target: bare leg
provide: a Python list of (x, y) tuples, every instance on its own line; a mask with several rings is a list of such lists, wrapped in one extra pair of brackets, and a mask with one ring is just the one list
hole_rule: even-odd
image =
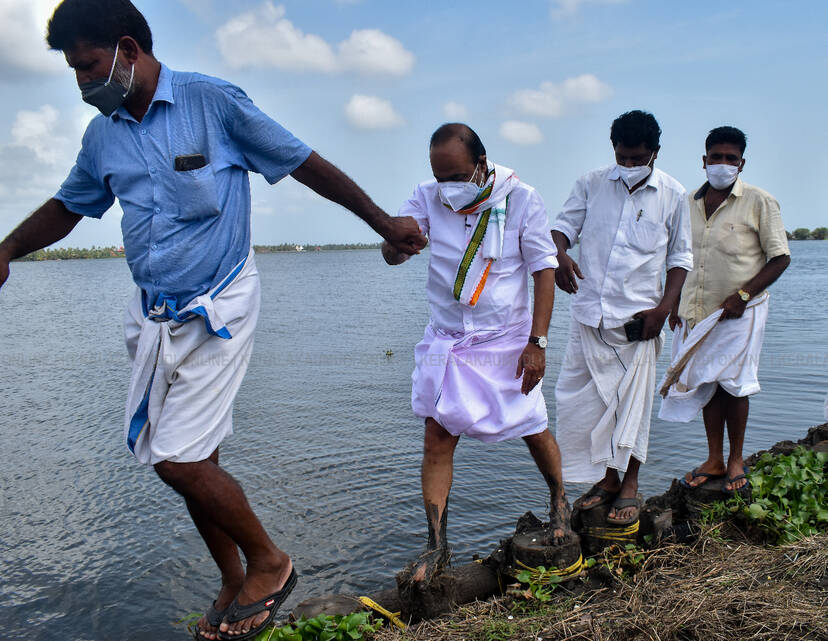
[[(185, 498), (190, 515), (221, 573), (221, 587), (214, 606), (217, 610), (224, 610), (237, 595), (243, 585), (245, 574), (239, 555), (239, 549), (231, 538), (205, 515), (201, 511), (195, 502)], [(209, 624), (205, 616), (198, 621), (197, 625), (200, 635), (206, 639), (217, 639), (218, 628)], [(208, 459), (218, 466), (219, 452), (217, 448)]]
[[(729, 478), (733, 478), (744, 473), (743, 446), (749, 409), (749, 397), (735, 397), (722, 391), (726, 398), (726, 420), (729, 443), (729, 453), (727, 465), (727, 474)], [(745, 486), (748, 479), (742, 478), (730, 484), (725, 485), (726, 490), (735, 490)]]
[[(640, 466), (640, 461), (631, 456), (619, 491), (618, 498), (633, 498), (637, 495), (638, 485), (638, 474)], [(612, 507), (608, 514), (608, 519), (617, 519), (621, 520), (630, 518), (634, 512), (634, 508), (627, 507), (617, 511)]]
[[(703, 415), (709, 452), (707, 460), (698, 467), (696, 471), (714, 475), (724, 475), (726, 471), (723, 455), (723, 444), (727, 405), (727, 395), (721, 387), (717, 385), (717, 389), (712, 398), (703, 409)], [(706, 482), (707, 478), (699, 475), (694, 479), (689, 471), (684, 479), (694, 488)]]
[(448, 560), (448, 543), (446, 537), (448, 498), (452, 482), (453, 470), (453, 456), (459, 437), (450, 434), (432, 418), (427, 418), (425, 424), (424, 451), (421, 472), (422, 492), (427, 519), (429, 536), (427, 552), (422, 564), (418, 566), (413, 575), (415, 582), (430, 579), (440, 564)]
[[(239, 484), (215, 462), (208, 460), (190, 463), (174, 463), (167, 461), (156, 464), (155, 468), (160, 477), (183, 497), (195, 512), (203, 528), (205, 521), (210, 523), (205, 530), (211, 538), (207, 546), (218, 545), (217, 552), (224, 562), (231, 563), (225, 540), (210, 536), (217, 529), (221, 531), (241, 549), (247, 561), (247, 569), (244, 581), (236, 597), (241, 605), (247, 605), (281, 589), (289, 577), (292, 567), (290, 558), (273, 544), (258, 519), (253, 512)], [(238, 634), (259, 624), (267, 617), (268, 611), (264, 611), (234, 624), (221, 623), (220, 629), (223, 633)]]
[(566, 499), (561, 472), (561, 461), (559, 448), (551, 432), (547, 429), (540, 433), (523, 437), (535, 462), (548, 485), (550, 493), (550, 528), (554, 539), (559, 543), (570, 531), (570, 520), (571, 514), (569, 505)]

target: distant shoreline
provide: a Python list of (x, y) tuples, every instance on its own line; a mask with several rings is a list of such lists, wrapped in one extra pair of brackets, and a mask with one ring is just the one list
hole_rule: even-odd
[[(32, 262), (52, 260), (92, 259), (117, 258), (125, 258), (124, 247), (95, 247), (91, 248), (59, 248), (38, 250), (16, 260), (24, 262)], [(382, 243), (331, 244), (313, 245), (305, 245), (290, 243), (278, 245), (253, 245), (254, 252), (258, 254), (281, 253), (300, 253), (322, 251), (362, 250), (375, 250), (380, 249)]]

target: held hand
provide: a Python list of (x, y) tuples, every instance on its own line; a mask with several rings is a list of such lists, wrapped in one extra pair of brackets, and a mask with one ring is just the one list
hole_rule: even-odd
[(401, 253), (408, 255), (418, 254), (427, 244), (427, 240), (421, 231), (415, 219), (409, 215), (404, 217), (395, 217), (390, 219), (388, 230), (384, 237), (394, 249)]
[(735, 293), (726, 298), (721, 306), (723, 311), (718, 321), (741, 318), (746, 308), (747, 302), (742, 300), (738, 293)]
[(555, 272), (555, 279), (558, 287), (569, 294), (573, 294), (578, 291), (578, 285), (576, 277), (583, 280), (584, 278), (577, 263), (565, 253), (558, 254), (559, 267)]
[(523, 374), (521, 393), (527, 395), (542, 380), (545, 370), (545, 350), (530, 342), (524, 349), (519, 358), (515, 378), (518, 379)]
[(636, 313), (633, 318), (642, 318), (644, 321), (641, 340), (650, 340), (655, 338), (659, 335), (670, 312), (658, 307)]
[(678, 314), (674, 311), (672, 311), (669, 316), (669, 320), (668, 321), (670, 329), (675, 332), (678, 327), (682, 327), (682, 322)]

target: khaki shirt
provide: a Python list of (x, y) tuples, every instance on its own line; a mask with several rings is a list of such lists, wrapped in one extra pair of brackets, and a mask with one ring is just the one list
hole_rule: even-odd
[(757, 187), (745, 184), (738, 177), (730, 193), (708, 220), (705, 213), (704, 197), (708, 183), (689, 196), (690, 214), (692, 230), (694, 265), (693, 271), (689, 273), (682, 291), (679, 315), (687, 320), (691, 327), (708, 316), (721, 306), (725, 299), (745, 286), (772, 258), (790, 253), (778, 202), (771, 195)]

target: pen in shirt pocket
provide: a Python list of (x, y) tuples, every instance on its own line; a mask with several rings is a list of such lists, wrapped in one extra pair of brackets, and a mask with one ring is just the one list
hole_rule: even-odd
[(638, 213), (636, 218), (636, 222), (638, 222), (641, 218), (644, 212), (643, 213), (643, 209), (640, 209)]

